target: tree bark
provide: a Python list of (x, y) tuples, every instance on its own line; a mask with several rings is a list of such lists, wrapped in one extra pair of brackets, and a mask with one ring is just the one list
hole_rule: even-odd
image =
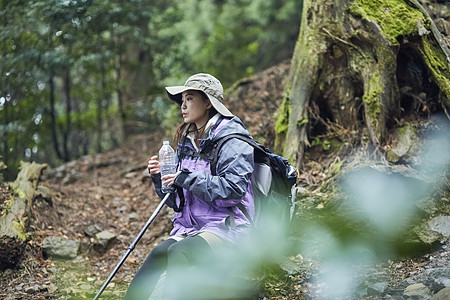
[(124, 104), (123, 94), (121, 86), (121, 82), (122, 78), (121, 73), (121, 56), (117, 54), (116, 61), (115, 69), (116, 73), (116, 90), (118, 101), (118, 106), (120, 117), (120, 118), (122, 125), (122, 134), (126, 139), (128, 136), (126, 120), (126, 114)]
[(69, 69), (65, 72), (64, 81), (64, 91), (66, 102), (66, 127), (63, 134), (63, 141), (64, 157), (64, 161), (68, 162), (71, 158), (68, 145), (69, 143), (69, 138), (71, 134), (71, 120), (72, 106), (70, 93), (71, 87), (70, 69)]
[(106, 82), (105, 81), (105, 70), (103, 58), (102, 59), (100, 63), (101, 63), (101, 82), (102, 94), (100, 99), (98, 99), (97, 104), (97, 153), (101, 153), (102, 152), (102, 148), (103, 128), (102, 129), (103, 122), (103, 105), (105, 93), (104, 94)]
[[(8, 130), (4, 130), (3, 133), (3, 161), (7, 163), (8, 165), (9, 155), (8, 134)], [(9, 119), (8, 100), (7, 102), (5, 98), (3, 106), (4, 121), (5, 129), (9, 123)], [(5, 80), (2, 80), (2, 85), (1, 89), (2, 93), (0, 97), (6, 97), (6, 93), (7, 89)], [(8, 22), (7, 18), (8, 14), (4, 13), (2, 21), (4, 28), (7, 28)], [(5, 11), (6, 5), (3, 1), (1, 2), (2, 6), (2, 11)], [(1, 74), (5, 74), (6, 69), (5, 71), (2, 67)], [(1, 48), (4, 49), (4, 45), (1, 45)], [(6, 53), (6, 50), (1, 52)]]
[(41, 164), (21, 162), (20, 171), (15, 181), (11, 185), (12, 190), (14, 195), (11, 199), (9, 204), (3, 215), (0, 216), (0, 269), (4, 269), (16, 265), (20, 260), (24, 252), (26, 242), (28, 237), (27, 232), (30, 220), (32, 203), (36, 191), (38, 186), (40, 176), (47, 165)]
[(61, 153), (59, 149), (59, 144), (57, 134), (56, 116), (55, 107), (55, 94), (54, 79), (52, 75), (51, 75), (49, 79), (49, 84), (50, 106), (50, 117), (51, 121), (52, 139), (54, 149), (58, 159), (62, 159), (62, 157)]
[[(305, 146), (309, 145), (308, 139), (322, 136), (334, 126), (337, 136), (355, 131), (359, 133), (358, 139), (369, 138), (376, 148), (386, 142), (388, 130), (403, 116), (412, 112), (418, 103), (423, 111), (433, 106), (441, 111), (449, 109), (450, 83), (450, 72), (447, 56), (434, 37), (429, 20), (414, 4), (405, 0), (357, 0), (353, 1), (339, 0), (304, 0), (303, 11), (299, 36), (293, 57), (291, 70), (285, 90), (284, 101), (279, 110), (276, 131), (278, 144), (277, 149), (284, 148), (283, 155), (297, 166), (301, 167)], [(421, 102), (415, 103), (420, 96), (425, 99)], [(416, 109), (415, 113), (422, 113)]]

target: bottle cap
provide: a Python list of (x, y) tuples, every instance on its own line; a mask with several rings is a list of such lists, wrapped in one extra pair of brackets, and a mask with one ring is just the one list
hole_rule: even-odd
[(163, 141), (163, 145), (170, 145), (169, 141)]

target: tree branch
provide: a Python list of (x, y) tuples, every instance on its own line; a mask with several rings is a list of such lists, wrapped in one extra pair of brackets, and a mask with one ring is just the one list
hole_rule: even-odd
[(362, 56), (365, 57), (364, 53), (362, 52), (360, 48), (359, 48), (353, 44), (346, 41), (340, 38), (335, 36), (329, 32), (326, 28), (322, 28), (323, 31), (325, 32), (334, 39), (343, 43), (354, 48), (359, 51)]

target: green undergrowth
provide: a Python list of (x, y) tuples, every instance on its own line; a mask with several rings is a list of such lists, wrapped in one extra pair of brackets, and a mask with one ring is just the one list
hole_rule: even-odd
[[(55, 275), (56, 281), (55, 283), (58, 288), (57, 293), (58, 299), (93, 299), (96, 294), (100, 289), (104, 282), (103, 279), (98, 278), (94, 273), (90, 271), (91, 267), (88, 261), (80, 259), (77, 259), (72, 261), (58, 260), (54, 260)], [(113, 279), (113, 280), (107, 287), (99, 299), (123, 299), (128, 283), (119, 281)]]

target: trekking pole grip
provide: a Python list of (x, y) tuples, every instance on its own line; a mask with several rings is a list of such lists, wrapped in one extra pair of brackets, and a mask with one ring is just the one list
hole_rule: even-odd
[(123, 264), (131, 252), (132, 252), (139, 241), (145, 233), (157, 215), (161, 210), (168, 198), (171, 193), (167, 193), (161, 201), (140, 232), (133, 242), (128, 248), (127, 252), (125, 254), (120, 261), (116, 266), (101, 288), (93, 299), (95, 300), (99, 298), (119, 269)]

